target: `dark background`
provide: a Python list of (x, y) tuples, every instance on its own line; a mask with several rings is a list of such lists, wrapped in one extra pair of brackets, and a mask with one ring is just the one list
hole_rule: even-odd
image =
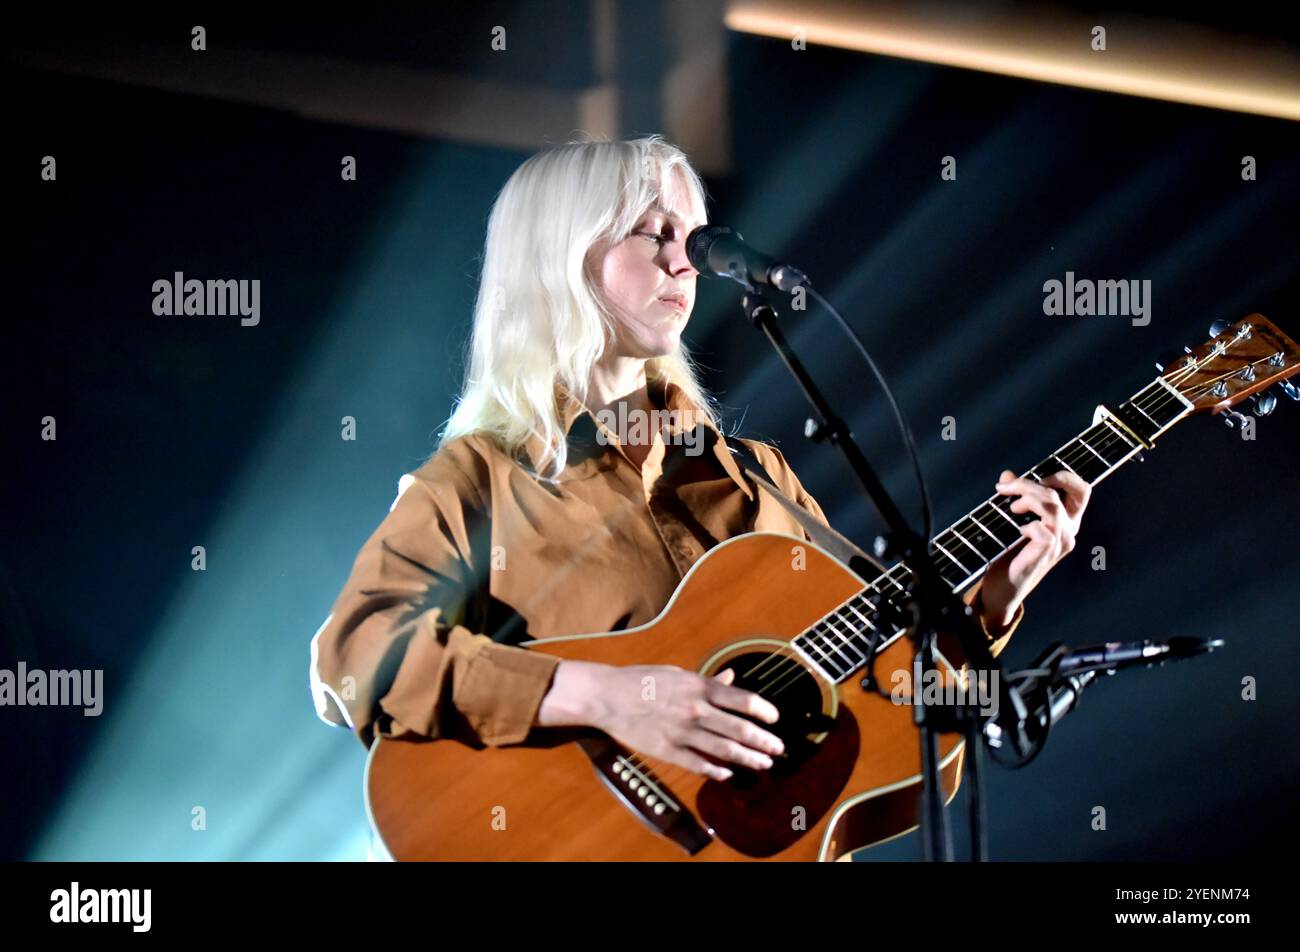
[[(0, 554), (0, 667), (104, 669), (106, 711), (97, 719), (63, 709), (0, 708), (5, 778), (0, 845), (2, 858), (359, 858), (365, 851), (360, 745), (315, 719), (307, 683), (308, 643), (404, 474), (427, 456), (459, 386), (486, 217), (498, 188), (530, 151), (425, 139), (11, 63), (6, 75), (15, 135), (5, 153), (13, 243), (6, 339), (4, 542)], [(1023, 470), (1087, 426), (1095, 404), (1122, 401), (1150, 381), (1159, 352), (1205, 341), (1210, 322), (1258, 311), (1300, 336), (1300, 136), (1295, 122), (1020, 80), (821, 47), (791, 56), (789, 42), (729, 34), (732, 173), (708, 178), (712, 221), (735, 224), (751, 243), (797, 262), (854, 323), (893, 385), (916, 435), (940, 527), (988, 495), (1001, 467)], [(1018, 668), (1055, 639), (1077, 644), (1184, 634), (1226, 638), (1223, 652), (1164, 670), (1131, 672), (1095, 688), (1031, 768), (989, 772), (990, 842), (994, 859), (1196, 859), (1271, 855), (1298, 799), (1296, 472), (1300, 409), (1284, 398), (1251, 442), (1207, 416), (1178, 425), (1142, 463), (1124, 468), (1096, 490), (1075, 552), (1036, 591), (1004, 661)], [(215, 41), (426, 65), (562, 86), (587, 83), (583, 4), (523, 4), (518, 56), (489, 62), (454, 37), (494, 20), (391, 13), (362, 22), (247, 15), (64, 21), (30, 12), (14, 24), (14, 46), (66, 51), (157, 38), (202, 18)], [(803, 402), (762, 339), (741, 320), (734, 285), (704, 281), (687, 336), (741, 433), (778, 442), (838, 528), (867, 545), (880, 525), (832, 449), (802, 440)], [(786, 327), (910, 516), (919, 498), (884, 402), (826, 315), (791, 316)], [(177, 271), (199, 278), (260, 278), (262, 322), (153, 316), (151, 282)], [(1146, 328), (1121, 317), (1044, 317), (1042, 283), (1070, 271), (1081, 277), (1151, 279), (1154, 315)], [(1278, 23), (1234, 14), (1235, 6), (1201, 21), (1296, 42)], [(914, 858), (915, 836), (873, 850), (870, 859)], [(358, 157), (360, 180), (340, 182), (339, 156)], [(58, 183), (39, 181), (40, 157), (58, 157)], [(939, 181), (940, 156), (958, 157), (958, 181)], [(207, 546), (207, 572), (190, 571), (191, 546)], [(357, 418), (358, 440), (338, 438), (343, 415)], [(1240, 179), (1244, 154), (1257, 157), (1258, 181)], [(39, 439), (44, 416), (57, 418), (58, 441)], [(1108, 569), (1091, 571), (1090, 550), (1104, 545)], [(1258, 679), (1258, 700), (1242, 701), (1242, 678)], [(956, 417), (957, 440), (940, 439), (942, 417)], [(1107, 831), (1090, 828), (1096, 805), (1107, 808)], [(206, 831), (190, 828), (195, 805), (207, 811)]]

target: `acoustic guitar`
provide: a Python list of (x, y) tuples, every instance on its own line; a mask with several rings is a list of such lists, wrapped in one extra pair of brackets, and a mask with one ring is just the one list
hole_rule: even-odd
[[(763, 772), (728, 763), (735, 775), (722, 783), (624, 748), (597, 729), (533, 729), (526, 744), (480, 748), (452, 739), (421, 741), (378, 739), (367, 756), (366, 806), (377, 838), (392, 858), (427, 860), (848, 860), (856, 852), (917, 828), (920, 792), (920, 746), (911, 708), (859, 683), (871, 642), (880, 650), (874, 669), (880, 685), (891, 684), (893, 671), (911, 671), (914, 650), (886, 603), (907, 588), (911, 573), (901, 564), (867, 580), (810, 542), (773, 533), (748, 533), (720, 543), (693, 565), (657, 618), (632, 630), (532, 640), (524, 646), (559, 657), (618, 665), (671, 665), (710, 676), (733, 667), (736, 685), (764, 696), (781, 710), (777, 723), (761, 725), (781, 737), (787, 751)], [(1092, 425), (1026, 473), (1030, 479), (1069, 469), (1094, 486), (1132, 458), (1140, 458), (1173, 425), (1197, 413), (1230, 413), (1243, 426), (1248, 418), (1231, 408), (1251, 397), (1261, 415), (1277, 400), (1264, 389), (1278, 381), (1293, 398), (1300, 394), (1287, 380), (1300, 369), (1297, 345), (1257, 312), (1248, 316), (1163, 368), (1160, 376), (1121, 405), (1097, 407)], [(1009, 511), (1009, 497), (990, 497), (933, 539), (931, 550), (945, 581), (957, 592), (975, 582), (986, 566), (1021, 539), (1020, 526), (1037, 517)], [(941, 782), (950, 801), (959, 782), (963, 741), (945, 734), (940, 743)], [(959, 674), (950, 661), (940, 658), (941, 670), (950, 680)]]

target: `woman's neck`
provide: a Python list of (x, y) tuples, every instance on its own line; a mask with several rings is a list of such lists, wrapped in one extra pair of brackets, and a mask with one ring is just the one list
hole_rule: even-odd
[(595, 415), (606, 409), (613, 411), (616, 417), (631, 419), (633, 413), (651, 413), (656, 407), (648, 391), (644, 359), (618, 357), (599, 364), (593, 368), (588, 387), (588, 407)]
[(636, 426), (635, 422), (639, 415), (652, 424), (655, 418), (654, 411), (659, 408), (649, 392), (645, 371), (645, 361), (631, 358), (617, 358), (594, 367), (589, 383), (587, 405), (594, 415), (607, 410), (614, 420), (629, 421), (629, 433), (616, 433), (626, 455), (637, 467), (643, 463), (652, 447), (654, 426)]

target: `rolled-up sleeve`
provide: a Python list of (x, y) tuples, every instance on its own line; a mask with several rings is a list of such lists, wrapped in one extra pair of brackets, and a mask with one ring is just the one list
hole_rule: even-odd
[(329, 723), (350, 728), (367, 748), (376, 735), (395, 737), (413, 734), (430, 738), (455, 737), (471, 743), (502, 746), (526, 740), (559, 659), (520, 647), (498, 643), (477, 629), (476, 594), (484, 584), (490, 548), (489, 510), (479, 481), (471, 478), (449, 453), (401, 480), (398, 500), (358, 553), (347, 582), (311, 643), (310, 682), (318, 716)]
[(990, 626), (981, 613), (983, 605), (979, 602), (983, 579), (981, 579), (963, 593), (963, 600), (974, 608), (977, 620), (989, 645), (990, 654), (995, 657), (1005, 649), (1012, 635), (1023, 619), (1025, 610), (1023, 602), (1019, 605), (1007, 626), (997, 627)]

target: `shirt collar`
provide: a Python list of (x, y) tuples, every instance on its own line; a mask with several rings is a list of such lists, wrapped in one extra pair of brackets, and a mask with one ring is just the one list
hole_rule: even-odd
[[(750, 500), (754, 500), (754, 494), (723, 435), (681, 387), (670, 381), (656, 380), (649, 383), (665, 409), (677, 411), (674, 424), (668, 431), (673, 434), (699, 425), (707, 429), (714, 454), (725, 471)], [(557, 382), (555, 389), (556, 403), (562, 429), (567, 440), (576, 423), (584, 417), (583, 424), (605, 434), (612, 441), (615, 436), (564, 383)], [(535, 434), (529, 439), (526, 450), (535, 472), (539, 466), (544, 447), (540, 437)]]

